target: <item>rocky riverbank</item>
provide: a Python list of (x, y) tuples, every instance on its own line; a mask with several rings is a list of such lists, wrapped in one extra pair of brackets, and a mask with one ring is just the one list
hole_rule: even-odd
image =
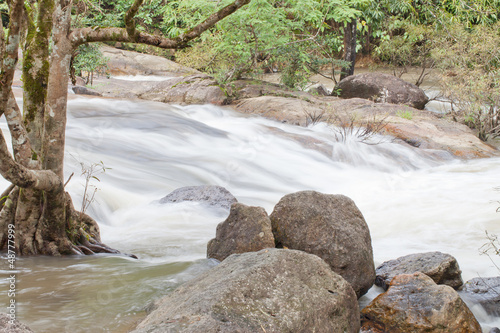
[[(481, 333), (482, 329), (468, 306), (479, 305), (490, 311), (498, 305), (498, 295), (493, 297), (494, 290), (485, 290), (488, 282), (498, 287), (498, 278), (491, 278), (482, 282), (475, 279), (466, 283), (464, 287), (458, 262), (451, 255), (435, 252), (413, 254), (385, 262), (375, 270), (369, 230), (363, 216), (352, 200), (344, 196), (324, 194), (312, 191), (303, 191), (287, 195), (278, 202), (269, 216), (262, 207), (251, 207), (235, 202), (231, 206), (228, 218), (219, 224), (215, 238), (208, 243), (206, 256), (223, 261), (219, 265), (178, 288), (152, 305), (147, 316), (133, 332), (322, 332), (352, 332), (373, 333), (396, 332), (418, 332)], [(216, 186), (209, 188), (202, 186), (197, 190), (210, 194), (201, 200), (204, 204), (219, 205), (222, 197), (227, 198), (227, 190)], [(385, 290), (361, 310), (357, 301), (374, 283)], [(192, 201), (196, 186), (175, 190), (176, 201), (165, 203), (170, 205), (184, 200)]]
[[(210, 103), (224, 106), (245, 114), (261, 116), (279, 121), (303, 126), (315, 121), (325, 121), (342, 126), (358, 126), (375, 128), (382, 134), (390, 135), (395, 138), (395, 142), (413, 147), (433, 154), (442, 159), (454, 157), (465, 159), (500, 156), (500, 152), (494, 147), (479, 140), (469, 128), (445, 117), (429, 111), (416, 109), (406, 105), (383, 103), (387, 98), (379, 102), (359, 98), (343, 99), (335, 97), (315, 95), (304, 92), (287, 89), (275, 84), (257, 80), (240, 80), (232, 83), (225, 87), (220, 87), (211, 77), (156, 56), (140, 54), (135, 52), (104, 47), (103, 54), (111, 59), (109, 63), (111, 78), (99, 78), (94, 81), (94, 89), (86, 92), (95, 92), (105, 97), (124, 98), (136, 98), (175, 104), (203, 104)], [(155, 78), (136, 80), (124, 79), (123, 75), (149, 75)]]

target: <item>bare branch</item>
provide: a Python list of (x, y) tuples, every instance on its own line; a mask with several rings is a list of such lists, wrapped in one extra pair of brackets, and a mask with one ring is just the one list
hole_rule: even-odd
[[(69, 38), (74, 48), (82, 44), (94, 42), (104, 42), (108, 41), (125, 42), (130, 42), (151, 45), (166, 49), (178, 49), (188, 47), (188, 42), (200, 36), (205, 31), (213, 27), (217, 22), (230, 15), (240, 8), (249, 3), (252, 0), (237, 0), (213, 14), (204, 21), (180, 36), (175, 38), (167, 38), (160, 36), (135, 31), (135, 26), (133, 29), (134, 39), (128, 34), (133, 32), (130, 27), (125, 28), (113, 28), (89, 27), (76, 29), (70, 34)], [(141, 0), (137, 0), (134, 4), (141, 3)], [(132, 13), (132, 7), (126, 14)], [(133, 21), (133, 16), (128, 19)]]

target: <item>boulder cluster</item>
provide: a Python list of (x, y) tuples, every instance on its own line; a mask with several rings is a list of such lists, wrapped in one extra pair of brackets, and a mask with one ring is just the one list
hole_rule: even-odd
[[(482, 299), (484, 307), (494, 313), (498, 310), (498, 293), (491, 293), (489, 301), (483, 298), (487, 284), (483, 281), (470, 281), (463, 286), (459, 265), (453, 256), (438, 252), (414, 254), (386, 262), (375, 269), (369, 228), (362, 214), (351, 199), (342, 195), (323, 194), (315, 191), (302, 191), (284, 196), (276, 205), (270, 216), (262, 207), (252, 207), (236, 202), (232, 203), (228, 218), (217, 226), (216, 235), (207, 245), (207, 256), (221, 261), (219, 265), (191, 280), (154, 304), (150, 313), (133, 332), (360, 332), (368, 333), (396, 332), (482, 332), (480, 325), (463, 299), (469, 300)], [(358, 300), (375, 284), (384, 291), (360, 311)], [(486, 282), (499, 286), (498, 279)]]

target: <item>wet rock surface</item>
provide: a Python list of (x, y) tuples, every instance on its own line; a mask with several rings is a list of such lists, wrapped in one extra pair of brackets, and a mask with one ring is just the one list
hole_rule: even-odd
[(33, 333), (33, 332), (29, 327), (22, 323), (17, 320), (12, 320), (12, 318), (8, 315), (4, 313), (0, 313), (0, 333)]
[(472, 304), (480, 304), (489, 315), (500, 317), (500, 277), (488, 277), (484, 278), (478, 277), (480, 278), (475, 278), (468, 281), (464, 284), (460, 291), (461, 296)]
[(419, 272), (412, 274), (404, 274), (396, 276), (392, 281), (388, 290), (374, 299), (370, 304), (361, 311), (362, 317), (362, 332), (379, 333), (435, 332), (446, 333), (482, 333), (481, 327), (472, 313), (454, 289), (448, 286), (435, 284), (433, 280), (424, 274)]
[(160, 200), (161, 204), (182, 202), (185, 201), (191, 201), (203, 203), (211, 206), (223, 208), (229, 210), (233, 203), (237, 202), (237, 200), (228, 190), (223, 187), (214, 185), (203, 185), (201, 186), (188, 186), (177, 189), (161, 199)]
[(461, 271), (455, 258), (451, 255), (439, 252), (430, 252), (409, 255), (385, 262), (376, 269), (376, 277), (375, 284), (386, 291), (392, 279), (396, 276), (402, 274), (411, 274), (416, 272), (420, 272), (430, 277), (437, 284), (444, 284), (456, 289), (463, 285), (463, 281), (461, 277)]
[[(210, 103), (220, 105), (231, 104), (231, 108), (239, 112), (258, 115), (286, 123), (304, 126), (309, 124), (311, 116), (337, 125), (345, 118), (349, 119), (354, 117), (356, 126), (373, 126), (382, 121), (386, 123), (381, 132), (395, 137), (397, 142), (432, 154), (437, 153), (439, 159), (456, 157), (466, 159), (500, 156), (500, 151), (478, 139), (470, 128), (429, 111), (422, 111), (406, 105), (389, 104), (387, 98), (381, 99), (376, 103), (367, 99), (358, 98), (342, 99), (337, 97), (313, 95), (306, 92), (290, 90), (276, 84), (255, 80), (238, 80), (225, 87), (219, 87), (213, 79), (192, 69), (187, 69), (166, 59), (134, 52), (109, 48), (105, 56), (112, 54), (116, 68), (115, 75), (160, 75), (165, 77), (165, 81), (131, 81), (101, 78), (95, 79), (95, 90), (106, 97), (127, 98), (139, 98), (167, 103), (188, 104), (199, 104)], [(410, 120), (400, 116), (401, 112), (411, 115)], [(139, 61), (144, 56), (151, 57), (146, 61)], [(140, 64), (138, 69), (128, 62)], [(449, 155), (443, 157), (443, 151)]]
[(295, 332), (340, 332), (355, 333), (359, 332), (359, 310), (355, 294), (350, 285), (341, 277), (332, 271), (326, 263), (318, 257), (299, 251), (279, 249), (267, 249), (262, 251), (230, 256), (219, 265), (183, 285), (156, 303), (155, 309), (137, 327), (134, 333), (171, 332), (216, 333)]

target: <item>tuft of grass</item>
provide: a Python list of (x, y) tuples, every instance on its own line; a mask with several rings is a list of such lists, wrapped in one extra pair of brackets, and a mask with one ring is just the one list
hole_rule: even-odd
[(408, 120), (412, 120), (413, 118), (413, 111), (409, 110), (400, 110), (396, 112), (396, 115), (400, 117)]

